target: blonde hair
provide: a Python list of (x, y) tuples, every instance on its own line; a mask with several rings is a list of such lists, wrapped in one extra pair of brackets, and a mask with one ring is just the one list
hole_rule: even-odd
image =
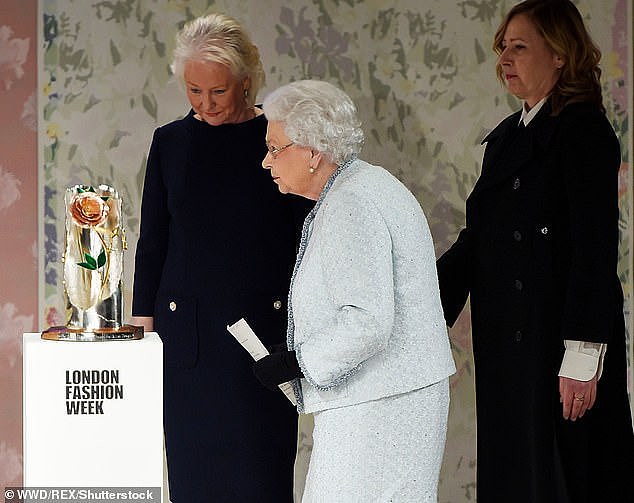
[(184, 80), (184, 71), (187, 61), (207, 61), (226, 65), (237, 79), (249, 77), (249, 87), (245, 96), (247, 106), (254, 106), (257, 94), (265, 82), (264, 72), (258, 49), (252, 42), (246, 30), (233, 18), (227, 15), (215, 13), (197, 18), (185, 24), (176, 37), (176, 45), (171, 66), (173, 72), (182, 84)]
[[(503, 51), (503, 39), (510, 20), (517, 15), (526, 15), (554, 53), (563, 59), (564, 63), (559, 77), (550, 95), (550, 99), (553, 115), (558, 115), (567, 104), (578, 102), (591, 102), (596, 104), (604, 114), (605, 110), (602, 101), (602, 94), (600, 82), (601, 71), (599, 64), (601, 53), (588, 32), (581, 16), (574, 4), (568, 0), (525, 0), (515, 5), (504, 18), (494, 37), (493, 47), (498, 55)], [(504, 82), (503, 70), (498, 62), (496, 71), (499, 79)]]

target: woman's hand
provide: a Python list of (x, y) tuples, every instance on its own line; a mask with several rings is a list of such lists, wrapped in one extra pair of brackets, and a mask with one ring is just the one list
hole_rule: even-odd
[(274, 391), (279, 384), (289, 381), (295, 378), (303, 376), (302, 372), (297, 361), (295, 351), (282, 350), (268, 355), (258, 360), (252, 364), (253, 373), (258, 380), (266, 387)]
[(137, 326), (143, 326), (145, 332), (150, 332), (154, 330), (153, 323), (153, 317), (149, 317), (145, 316), (141, 317), (137, 316), (130, 317), (130, 325)]
[(590, 381), (581, 381), (559, 376), (559, 383), (560, 401), (563, 407), (563, 418), (575, 421), (579, 418), (583, 417), (587, 410), (591, 409), (596, 400), (597, 394), (597, 379), (596, 374)]

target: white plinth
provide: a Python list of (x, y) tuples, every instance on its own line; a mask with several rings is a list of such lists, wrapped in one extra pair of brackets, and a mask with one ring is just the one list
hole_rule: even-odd
[(28, 333), (24, 335), (23, 398), (24, 485), (28, 487), (161, 487), (163, 478), (162, 345), (157, 333), (148, 333), (140, 340), (97, 342), (42, 341), (39, 333)]

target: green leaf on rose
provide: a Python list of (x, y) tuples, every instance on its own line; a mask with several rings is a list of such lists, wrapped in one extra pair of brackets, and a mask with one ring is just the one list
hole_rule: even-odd
[(77, 265), (86, 269), (91, 270), (95, 270), (97, 269), (96, 265), (93, 265), (89, 263), (85, 262), (79, 262), (81, 263), (77, 263)]
[(95, 269), (97, 268), (97, 262), (89, 253), (85, 253), (84, 258), (85, 258), (85, 262), (89, 264)]
[(104, 266), (107, 259), (106, 254), (104, 249), (102, 249), (99, 255), (96, 259), (86, 252), (84, 253), (84, 257), (85, 261), (76, 264), (88, 270), (96, 270)]
[(105, 265), (106, 261), (106, 255), (104, 250), (102, 249), (97, 259), (97, 268), (103, 267)]

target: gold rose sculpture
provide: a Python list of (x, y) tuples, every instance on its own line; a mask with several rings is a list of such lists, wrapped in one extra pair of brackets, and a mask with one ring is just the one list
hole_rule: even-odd
[(125, 235), (121, 220), (121, 200), (116, 190), (106, 185), (95, 187), (84, 185), (76, 185), (66, 189), (65, 200), (66, 213), (65, 224), (65, 238), (63, 259), (64, 273), (64, 291), (66, 303), (67, 325), (63, 327), (51, 327), (42, 334), (42, 338), (58, 340), (107, 340), (138, 339), (143, 337), (143, 328), (122, 324), (123, 304), (123, 253), (126, 248)]

